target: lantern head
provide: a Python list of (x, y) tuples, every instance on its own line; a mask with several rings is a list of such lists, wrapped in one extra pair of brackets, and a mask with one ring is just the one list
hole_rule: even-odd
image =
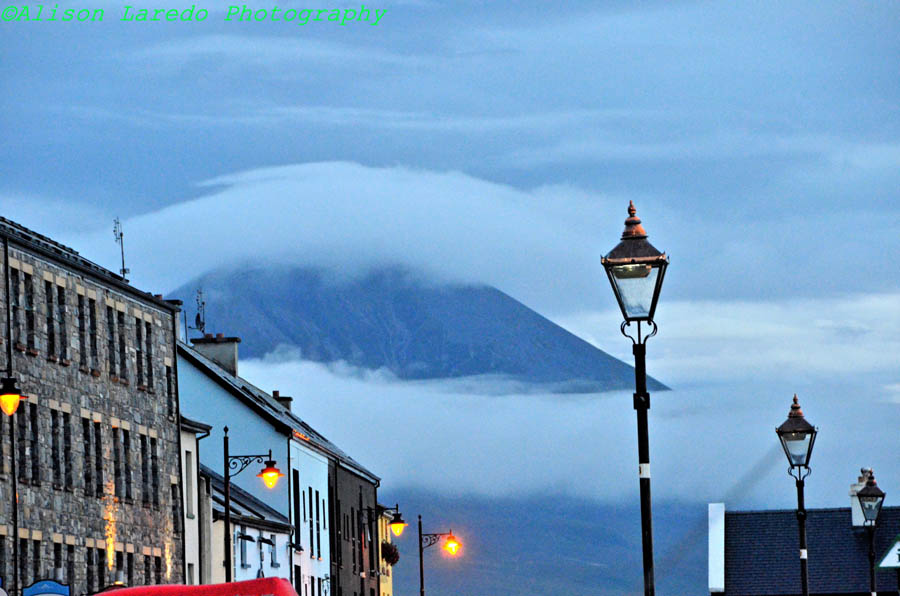
[(405, 529), (408, 525), (403, 519), (398, 509), (393, 515), (388, 525), (391, 531), (396, 537), (400, 537)]
[(868, 525), (874, 526), (880, 513), (883, 502), (886, 494), (878, 487), (873, 473), (870, 470), (868, 479), (865, 486), (856, 493), (859, 500), (863, 514)]
[(668, 263), (668, 256), (655, 248), (647, 240), (647, 236), (632, 201), (628, 209), (629, 216), (625, 221), (625, 228), (620, 243), (601, 259), (623, 315), (626, 321), (652, 321)]
[(458, 552), (461, 547), (461, 544), (455, 536), (451, 533), (447, 537), (443, 546), (443, 549), (447, 551), (450, 555), (455, 556)]
[(810, 459), (817, 433), (817, 429), (805, 420), (802, 410), (799, 404), (797, 395), (795, 393), (787, 420), (776, 429), (777, 433), (790, 464), (791, 468), (807, 467)]
[(265, 468), (256, 476), (262, 479), (267, 488), (271, 489), (274, 488), (280, 478), (285, 475), (275, 466), (275, 461), (270, 459), (265, 462)]
[(4, 377), (0, 382), (0, 409), (8, 416), (12, 416), (16, 411), (21, 400), (25, 398), (21, 395), (21, 391), (16, 384), (16, 379), (11, 377)]

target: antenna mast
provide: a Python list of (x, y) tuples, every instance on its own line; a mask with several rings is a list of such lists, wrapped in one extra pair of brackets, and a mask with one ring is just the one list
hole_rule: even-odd
[(205, 302), (202, 287), (197, 290), (196, 302), (197, 306), (197, 313), (195, 319), (195, 325), (188, 328), (199, 331), (201, 335), (205, 333)]
[(121, 223), (117, 216), (114, 221), (114, 233), (115, 241), (120, 245), (121, 257), (121, 266), (120, 273), (123, 279), (125, 278), (126, 274), (130, 273), (130, 269), (125, 267), (124, 246), (124, 234)]

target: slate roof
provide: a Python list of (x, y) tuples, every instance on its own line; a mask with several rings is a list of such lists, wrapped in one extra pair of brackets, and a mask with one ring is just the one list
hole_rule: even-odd
[[(725, 513), (725, 594), (729, 596), (782, 596), (800, 594), (800, 573), (798, 523), (795, 510), (772, 510), (768, 511), (734, 511)], [(808, 562), (810, 593), (820, 595), (869, 594), (868, 538), (865, 529), (851, 526), (851, 512), (849, 508), (809, 509), (807, 521)], [(900, 532), (900, 507), (884, 507), (879, 517), (875, 538), (876, 566)], [(883, 590), (894, 591), (897, 586), (897, 572), (891, 571), (876, 571), (879, 594)]]
[(269, 394), (242, 378), (231, 374), (213, 361), (185, 343), (179, 340), (177, 346), (179, 353), (186, 357), (199, 367), (204, 368), (220, 382), (228, 387), (230, 391), (275, 425), (288, 432), (297, 431), (307, 438), (309, 443), (314, 449), (331, 456), (351, 471), (368, 479), (377, 484), (381, 479), (319, 433), (308, 424), (277, 401)]
[(30, 250), (35, 253), (64, 264), (122, 291), (150, 302), (161, 308), (171, 311), (179, 310), (180, 301), (168, 301), (150, 293), (139, 290), (130, 285), (127, 279), (83, 257), (75, 250), (11, 220), (0, 216), (0, 236), (9, 237), (11, 246), (17, 245)]

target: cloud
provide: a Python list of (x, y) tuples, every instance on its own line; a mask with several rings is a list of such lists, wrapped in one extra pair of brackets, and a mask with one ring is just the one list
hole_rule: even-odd
[[(648, 354), (653, 374), (667, 383), (692, 383), (702, 380), (748, 380), (759, 377), (796, 375), (801, 378), (830, 374), (859, 375), (895, 370), (900, 346), (900, 293), (879, 294), (807, 299), (694, 301), (661, 301), (657, 315), (660, 333), (649, 342)], [(604, 311), (560, 317), (557, 322), (577, 335), (626, 361), (630, 358), (629, 342), (611, 342), (607, 330), (615, 328), (620, 318), (618, 312)]]
[[(259, 169), (211, 179), (201, 184), (207, 195), (124, 221), (127, 259), (136, 286), (157, 291), (172, 289), (213, 268), (276, 262), (322, 267), (352, 276), (383, 265), (403, 265), (437, 279), (492, 284), (532, 304), (565, 303), (597, 293), (596, 280), (603, 276), (592, 227), (609, 200), (579, 191), (555, 187), (524, 192), (457, 173), (425, 171), (402, 167), (370, 168), (350, 163), (331, 162)], [(116, 263), (117, 251), (106, 229), (91, 235), (71, 235), (70, 241), (101, 262)], [(619, 200), (616, 211), (623, 214), (627, 203)], [(562, 199), (568, 202), (569, 210), (559, 210)]]

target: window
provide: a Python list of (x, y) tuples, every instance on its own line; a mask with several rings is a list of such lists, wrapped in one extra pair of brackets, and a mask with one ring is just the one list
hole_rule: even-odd
[(144, 585), (151, 585), (152, 581), (152, 576), (151, 555), (144, 555), (143, 559), (144, 575)]
[(47, 336), (47, 355), (48, 359), (56, 360), (56, 346), (55, 323), (55, 316), (53, 304), (54, 298), (54, 285), (52, 281), (45, 281), (46, 316)]
[(96, 551), (96, 560), (98, 584), (98, 588), (103, 588), (107, 585), (106, 576), (107, 562), (106, 560), (107, 556), (105, 548), (98, 548)]
[(175, 413), (174, 383), (173, 375), (173, 371), (171, 366), (165, 366), (166, 382), (167, 410), (169, 417), (174, 417)]
[(64, 479), (65, 487), (70, 490), (73, 488), (73, 466), (71, 416), (68, 412), (62, 413), (63, 435), (63, 456), (65, 467)]
[(120, 497), (124, 494), (123, 489), (122, 464), (120, 450), (120, 429), (116, 427), (112, 427), (113, 447), (114, 484), (114, 492), (115, 496)]
[(26, 585), (27, 571), (28, 570), (27, 566), (28, 556), (27, 557), (29, 540), (26, 538), (19, 538), (19, 579), (21, 583), (20, 585)]
[(135, 335), (136, 365), (136, 382), (139, 388), (144, 386), (144, 370), (143, 347), (142, 322), (140, 318), (135, 318)]
[(159, 506), (160, 502), (159, 498), (160, 496), (158, 452), (157, 447), (157, 438), (151, 438), (150, 440), (152, 485), (153, 503), (155, 507)]
[[(124, 575), (125, 568), (124, 570), (124, 552), (118, 550), (115, 554), (115, 569), (117, 573), (121, 571)], [(115, 574), (113, 578), (115, 582)]]
[(94, 567), (95, 563), (94, 548), (88, 547), (86, 550), (86, 558), (85, 562), (86, 570), (86, 592), (95, 592), (94, 577)]
[(134, 553), (130, 552), (126, 553), (127, 577), (127, 584), (130, 586), (134, 586), (135, 571), (134, 560)]
[[(89, 418), (82, 418), (82, 431), (84, 456), (83, 463), (84, 482), (85, 495), (91, 495), (94, 489), (93, 484), (93, 470), (92, 457), (93, 445), (91, 435), (91, 423)], [(88, 588), (92, 588), (89, 581)]]
[(7, 575), (7, 563), (8, 559), (7, 548), (7, 537), (4, 535), (0, 535), (0, 575), (5, 578)]
[(294, 535), (297, 545), (301, 545), (302, 537), (301, 512), (301, 503), (303, 503), (302, 507), (303, 511), (303, 520), (305, 520), (305, 502), (303, 498), (300, 486), (300, 479), (299, 470), (292, 468), (292, 494), (293, 506), (294, 528)]
[(41, 565), (42, 561), (41, 552), (41, 540), (32, 540), (33, 549), (32, 552), (32, 570), (33, 574), (32, 578), (32, 582), (36, 581), (42, 577), (42, 569)]
[(316, 497), (315, 506), (315, 513), (316, 535), (316, 543), (317, 557), (321, 559), (321, 526), (320, 519), (319, 496), (319, 492), (317, 489), (315, 492)]
[(173, 521), (173, 532), (178, 533), (181, 529), (182, 522), (179, 505), (180, 501), (178, 483), (172, 483), (170, 487)]
[(152, 324), (145, 321), (145, 336), (146, 348), (145, 352), (146, 356), (146, 379), (148, 388), (152, 389), (154, 381), (153, 368), (153, 351), (152, 328)]
[(68, 340), (66, 324), (66, 306), (65, 287), (57, 285), (57, 309), (56, 314), (59, 336), (59, 357), (61, 361), (68, 363)]
[(116, 375), (116, 353), (115, 330), (115, 316), (113, 308), (111, 306), (107, 306), (107, 341), (108, 363), (110, 377)]
[(13, 331), (13, 342), (16, 347), (20, 346), (24, 349), (22, 345), (22, 337), (20, 321), (20, 312), (21, 308), (20, 295), (20, 273), (18, 269), (10, 268), (11, 282), (11, 323)]
[(100, 422), (93, 422), (94, 440), (94, 448), (95, 478), (95, 494), (98, 496), (103, 496), (104, 492), (103, 456), (102, 431)]
[(154, 577), (156, 585), (162, 584), (162, 573), (161, 556), (154, 556)]
[(195, 580), (194, 563), (187, 563), (187, 585), (195, 585)]
[(31, 450), (29, 455), (31, 464), (31, 480), (32, 484), (40, 484), (40, 475), (41, 467), (39, 447), (40, 446), (39, 439), (40, 434), (39, 423), (39, 413), (37, 404), (29, 404), (30, 439), (30, 443)]
[(240, 562), (241, 568), (245, 569), (250, 567), (247, 560), (247, 551), (246, 528), (242, 524), (238, 537), (238, 541), (240, 544), (239, 550), (240, 556)]
[(85, 309), (85, 297), (80, 294), (77, 297), (78, 336), (79, 350), (79, 365), (82, 369), (86, 369), (88, 365), (87, 338), (87, 313)]
[(140, 437), (141, 461), (142, 491), (142, 502), (146, 505), (150, 505), (150, 492), (149, 469), (149, 456), (147, 436), (142, 434)]
[(55, 576), (56, 570), (60, 570), (63, 568), (62, 559), (62, 544), (54, 541), (53, 546), (53, 566), (54, 578)]
[(62, 475), (60, 445), (60, 433), (61, 435), (59, 411), (51, 408), (51, 448), (52, 470), (52, 481), (55, 488), (60, 488), (62, 484)]
[(91, 357), (90, 366), (96, 369), (99, 365), (97, 329), (96, 302), (94, 299), (89, 299), (88, 318), (90, 337), (90, 349)]
[(119, 343), (119, 378), (123, 380), (127, 380), (126, 348), (125, 329), (125, 316), (124, 312), (120, 311), (117, 314), (117, 331)]
[(308, 487), (308, 497), (309, 525), (308, 523), (309, 531), (309, 554), (310, 558), (315, 558), (314, 546), (315, 545), (313, 532), (314, 532), (313, 526), (312, 511), (313, 511), (312, 504), (312, 487)]
[(19, 415), (15, 417), (17, 428), (17, 441), (18, 445), (17, 462), (17, 473), (19, 481), (26, 483), (28, 478), (27, 453), (27, 425), (28, 421), (27, 410), (27, 404), (21, 404)]
[(66, 546), (66, 583), (71, 586), (74, 584), (75, 578), (75, 556), (74, 552), (75, 546), (70, 544)]
[(185, 481), (184, 485), (185, 489), (185, 493), (184, 497), (185, 501), (186, 514), (188, 518), (194, 518), (193, 498), (194, 491), (193, 484), (194, 479), (193, 464), (193, 453), (189, 450), (185, 450)]
[(271, 545), (270, 546), (270, 566), (274, 568), (281, 567), (277, 560), (277, 542), (275, 534), (270, 534)]
[(35, 351), (35, 319), (34, 296), (34, 287), (32, 275), (25, 273), (24, 278), (25, 313), (26, 333), (26, 346), (28, 350)]
[(124, 464), (124, 484), (125, 498), (130, 501), (133, 498), (132, 483), (131, 450), (130, 431), (123, 429), (122, 431), (122, 445)]

